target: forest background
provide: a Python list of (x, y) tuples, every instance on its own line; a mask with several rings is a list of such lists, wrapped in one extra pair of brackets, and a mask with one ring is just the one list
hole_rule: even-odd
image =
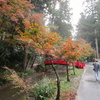
[[(53, 1), (53, 0), (48, 1), (36, 0), (38, 1), (31, 0), (31, 4), (27, 1), (20, 1), (21, 0), (14, 1), (10, 0), (12, 1), (1, 0), (3, 1), (0, 1), (0, 14), (1, 12), (0, 21), (0, 66), (4, 66), (5, 65), (11, 68), (13, 68), (19, 70), (26, 70), (26, 69), (28, 65), (32, 65), (34, 63), (34, 59), (36, 59), (37, 54), (39, 57), (39, 55), (43, 54), (40, 52), (37, 53), (36, 48), (38, 48), (37, 44), (40, 44), (37, 42), (39, 42), (42, 41), (42, 45), (44, 45), (43, 42), (46, 44), (46, 43), (48, 40), (50, 45), (51, 39), (52, 38), (53, 39), (52, 41), (55, 42), (59, 41), (57, 40), (59, 37), (60, 41), (62, 39), (63, 41), (67, 40), (68, 37), (72, 36), (72, 30), (73, 28), (70, 21), (71, 19), (71, 15), (72, 15), (70, 6), (68, 0), (62, 1), (57, 0)], [(84, 38), (86, 41), (86, 43), (90, 43), (95, 50), (94, 38), (98, 37), (98, 42), (99, 40), (99, 14), (98, 16), (99, 12), (98, 7), (99, 1), (88, 1), (86, 2), (89, 7), (91, 7), (91, 8), (90, 12), (87, 6), (86, 9), (82, 16), (77, 26), (78, 28), (77, 36), (73, 38), (75, 38)], [(47, 39), (44, 41), (44, 37), (41, 37), (41, 32), (45, 34)], [(59, 9), (56, 8), (56, 4), (59, 4)], [(45, 24), (48, 19), (48, 23), (45, 28)], [(50, 34), (53, 34), (53, 36), (48, 36), (46, 36)], [(40, 41), (36, 40), (39, 39), (40, 37)], [(19, 1), (20, 2), (20, 6), (17, 5), (19, 5)], [(96, 30), (96, 33), (94, 33), (95, 31), (93, 30)], [(38, 38), (35, 37), (38, 36)], [(31, 64), (28, 63), (32, 62), (31, 63)], [(25, 3), (28, 2), (27, 4)], [(53, 38), (55, 37), (55, 39), (54, 39)]]
[[(84, 3), (85, 8), (83, 12), (81, 13), (81, 17), (78, 23), (77, 28), (77, 32), (74, 37), (72, 36), (73, 28), (72, 24), (71, 23), (71, 17), (72, 15), (70, 5), (68, 0), (15, 0), (17, 1), (11, 0), (1, 0), (0, 3), (0, 73), (4, 73), (5, 71), (2, 67), (2, 66), (6, 66), (9, 68), (13, 69), (17, 72), (26, 72), (28, 68), (32, 69), (35, 62), (39, 65), (38, 68), (37, 72), (40, 71), (44, 71), (48, 68), (44, 65), (44, 61), (47, 60), (62, 59), (68, 62), (73, 62), (77, 60), (81, 60), (82, 61), (87, 60), (92, 61), (95, 56), (96, 58), (98, 54), (99, 56), (99, 52), (100, 48), (96, 45), (99, 45), (100, 41), (99, 36), (99, 28), (100, 20), (99, 15), (100, 11), (99, 7), (100, 1), (98, 0), (86, 0)], [(59, 8), (57, 8), (57, 5), (59, 5)], [(97, 51), (96, 53), (94, 52)]]

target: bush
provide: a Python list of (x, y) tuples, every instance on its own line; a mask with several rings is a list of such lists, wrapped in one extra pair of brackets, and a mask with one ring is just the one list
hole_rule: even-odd
[[(0, 85), (10, 82), (10, 80), (3, 78), (5, 77), (0, 77)], [(5, 71), (1, 73), (0, 74), (1, 75), (10, 75), (11, 73), (10, 72), (6, 70), (7, 71)]]
[(4, 75), (11, 75), (11, 73), (10, 72), (6, 70), (5, 72), (4, 70)]
[(0, 78), (0, 85), (2, 85), (8, 82), (10, 81), (2, 78)]
[(18, 76), (22, 77), (23, 76), (27, 76), (35, 73), (34, 69), (27, 69), (26, 72), (20, 72), (19, 71)]
[(53, 97), (53, 95), (55, 92), (55, 86), (53, 82), (52, 82), (48, 79), (44, 79), (41, 83), (36, 85), (32, 90), (30, 93), (31, 94), (30, 97), (34, 97), (35, 99), (36, 100), (49, 100), (47, 99)]
[(21, 72), (17, 74), (19, 75), (18, 76), (22, 77), (23, 76), (27, 76), (28, 74), (29, 73)]
[(33, 69), (27, 69), (26, 72), (28, 75), (34, 74), (35, 72), (36, 71), (32, 68)]

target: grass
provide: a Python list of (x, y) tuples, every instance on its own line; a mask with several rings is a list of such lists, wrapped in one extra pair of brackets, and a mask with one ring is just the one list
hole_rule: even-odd
[(75, 97), (77, 93), (77, 90), (79, 86), (80, 82), (84, 69), (79, 69), (75, 68), (75, 73), (76, 73), (74, 76), (73, 71), (70, 71), (70, 82), (68, 82), (67, 83), (66, 78), (62, 78), (61, 81), (61, 100), (75, 100)]
[[(60, 87), (61, 91), (60, 100), (75, 100), (75, 98), (77, 94), (77, 90), (79, 86), (80, 82), (84, 69), (79, 69), (75, 68), (75, 74), (74, 76), (72, 69), (69, 74), (70, 74), (70, 82), (67, 81), (66, 76), (65, 78), (61, 78), (60, 81)], [(56, 100), (54, 98), (50, 98), (52, 99), (48, 99), (51, 100)], [(56, 97), (56, 94), (55, 95)]]

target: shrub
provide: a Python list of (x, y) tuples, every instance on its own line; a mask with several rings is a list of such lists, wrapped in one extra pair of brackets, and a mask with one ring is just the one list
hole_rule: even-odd
[(6, 70), (5, 72), (4, 70), (4, 75), (11, 75), (11, 73), (10, 72)]
[[(5, 78), (5, 77), (0, 77), (0, 85), (10, 82), (10, 80), (6, 79)], [(6, 75), (10, 75), (10, 71), (9, 73), (7, 70), (5, 71), (1, 73), (0, 72), (1, 76), (3, 74), (5, 76)]]
[(53, 97), (53, 95), (55, 91), (55, 86), (53, 82), (52, 83), (49, 79), (45, 79), (39, 84), (38, 84), (32, 89), (30, 93), (30, 97), (34, 97), (35, 99), (36, 100), (49, 100), (47, 99)]
[(2, 85), (6, 83), (10, 82), (10, 81), (3, 78), (0, 78), (0, 85)]
[(17, 74), (19, 75), (18, 76), (22, 77), (23, 76), (27, 76), (28, 74), (29, 73), (21, 72)]
[(19, 77), (30, 75), (35, 73), (34, 69), (27, 69), (26, 72), (20, 72), (19, 71), (18, 76), (21, 76)]
[(28, 75), (34, 74), (35, 72), (36, 71), (32, 68), (33, 69), (27, 69), (26, 72)]

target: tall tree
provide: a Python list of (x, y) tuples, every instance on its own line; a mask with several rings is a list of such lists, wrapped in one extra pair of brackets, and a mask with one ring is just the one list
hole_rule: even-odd
[(98, 41), (94, 41), (96, 40), (100, 41), (99, 36), (100, 36), (99, 33), (100, 32), (99, 27), (100, 22), (98, 21), (100, 21), (99, 16), (100, 9), (99, 8), (100, 1), (98, 0), (85, 0), (87, 1), (83, 4), (87, 5), (86, 8), (81, 15), (81, 17), (78, 24), (78, 29), (77, 38), (80, 37), (84, 38), (87, 42), (91, 43), (92, 47), (98, 52), (97, 48), (98, 50), (97, 43), (96, 44), (94, 43)]
[(65, 0), (60, 0), (62, 1), (58, 2), (59, 6), (59, 9), (57, 9), (51, 8), (52, 15), (51, 16), (50, 20), (50, 24), (53, 25), (57, 26), (57, 28), (51, 30), (58, 32), (56, 33), (58, 33), (63, 37), (67, 37), (71, 36), (71, 31), (72, 27), (70, 21), (71, 14), (70, 11), (71, 10), (69, 6), (69, 1), (67, 0), (63, 1)]
[[(69, 1), (67, 0), (43, 0), (45, 1), (41, 0), (36, 0), (38, 1), (32, 0), (31, 2), (37, 7), (35, 8), (37, 11), (38, 12), (43, 12), (41, 13), (45, 14), (45, 19), (48, 20), (49, 24), (50, 25), (48, 25), (52, 32), (53, 31), (59, 33), (60, 35), (64, 37), (68, 37), (71, 36), (71, 31), (70, 31), (72, 28), (70, 21), (71, 13), (70, 14)], [(58, 10), (57, 8), (58, 6)]]

